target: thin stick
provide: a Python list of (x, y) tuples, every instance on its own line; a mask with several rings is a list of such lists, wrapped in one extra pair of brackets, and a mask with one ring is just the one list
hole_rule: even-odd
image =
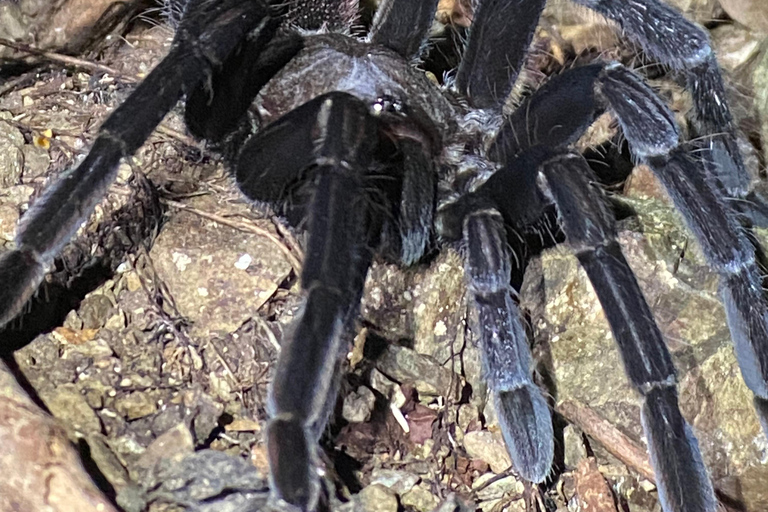
[(651, 466), (645, 449), (622, 433), (608, 421), (590, 408), (573, 401), (565, 401), (557, 406), (557, 411), (561, 414), (570, 422), (577, 426), (588, 435), (600, 443), (609, 452), (628, 466), (650, 481), (656, 483), (655, 475)]
[(137, 78), (122, 73), (114, 68), (86, 60), (54, 52), (42, 50), (29, 45), (8, 40), (0, 37), (0, 44), (18, 51), (37, 55), (46, 59), (52, 61), (85, 69), (91, 71), (97, 71), (109, 74), (128, 82), (138, 82)]

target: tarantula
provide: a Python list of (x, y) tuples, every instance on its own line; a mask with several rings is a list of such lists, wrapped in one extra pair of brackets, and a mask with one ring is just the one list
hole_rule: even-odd
[(52, 184), (21, 219), (14, 249), (0, 258), (0, 325), (8, 322), (34, 293), (52, 260), (103, 197), (122, 159), (133, 154), (182, 96), (186, 96), (185, 119), (191, 133), (211, 143), (227, 158), (241, 192), (309, 232), (301, 281), (306, 302), (291, 334), (284, 342), (269, 397), (266, 434), (271, 473), (271, 502), (289, 510), (313, 510), (318, 502), (317, 445), (335, 402), (343, 335), (357, 315), (365, 278), (374, 257), (409, 265), (421, 259), (433, 243), (456, 246), (464, 256), (470, 302), (477, 312), (484, 369), (514, 468), (532, 483), (546, 479), (553, 459), (553, 430), (549, 408), (532, 375), (532, 360), (510, 278), (514, 261), (524, 266), (525, 254), (514, 251), (518, 233), (540, 223), (553, 204), (558, 214), (559, 228), (593, 283), (616, 339), (628, 377), (642, 398), (642, 419), (664, 511), (715, 511), (714, 493), (695, 438), (678, 409), (675, 372), (668, 349), (616, 240), (614, 221), (598, 191), (590, 185), (591, 171), (583, 156), (570, 147), (605, 110), (612, 110), (636, 158), (654, 170), (698, 240), (709, 263), (717, 270), (737, 357), (764, 426), (768, 430), (768, 312), (753, 248), (740, 229), (739, 216), (761, 219), (759, 208), (737, 212), (725, 205), (725, 197), (744, 199), (739, 205), (764, 205), (752, 191), (737, 145), (718, 66), (704, 31), (658, 0), (574, 0), (614, 21), (651, 57), (683, 75), (693, 96), (699, 130), (708, 137), (695, 160), (680, 136), (671, 111), (639, 77), (618, 63), (597, 63), (569, 70), (546, 83), (509, 116), (501, 112), (523, 62), (546, 0), (480, 0), (462, 60), (450, 85), (441, 89), (416, 68), (438, 0), (384, 0), (366, 38), (347, 35), (358, 5), (349, 0), (319, 0), (286, 7), (261, 0), (190, 0), (184, 5), (171, 51), (103, 125), (86, 160)]

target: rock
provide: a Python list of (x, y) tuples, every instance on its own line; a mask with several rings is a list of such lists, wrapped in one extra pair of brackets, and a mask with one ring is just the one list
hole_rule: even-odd
[(82, 393), (73, 383), (59, 386), (47, 392), (40, 392), (40, 396), (51, 414), (69, 426), (75, 431), (70, 434), (72, 437), (75, 432), (79, 435), (101, 432), (101, 422), (89, 405)]
[(150, 415), (157, 411), (157, 404), (148, 393), (140, 392), (134, 392), (117, 398), (114, 405), (115, 409), (123, 416), (130, 421)]
[(374, 469), (371, 474), (371, 484), (379, 484), (389, 488), (397, 494), (402, 494), (408, 491), (420, 481), (421, 477), (411, 472), (388, 469)]
[(6, 188), (20, 183), (24, 164), (24, 156), (22, 150), (24, 146), (24, 138), (21, 132), (15, 127), (8, 122), (0, 121), (0, 188)]
[(759, 129), (762, 142), (764, 159), (768, 160), (768, 38), (761, 46), (761, 55), (754, 72), (752, 86), (755, 93), (754, 102), (759, 118)]
[(394, 491), (383, 485), (374, 483), (366, 487), (355, 496), (354, 500), (360, 508), (355, 507), (355, 510), (361, 510), (361, 512), (397, 512), (398, 508), (398, 501), (397, 496)]
[(81, 303), (78, 313), (84, 324), (84, 328), (89, 329), (97, 329), (103, 327), (113, 312), (114, 304), (106, 295), (99, 293), (93, 293), (86, 297)]
[(249, 510), (263, 510), (268, 493), (267, 483), (260, 476), (258, 471), (245, 460), (212, 450), (202, 450), (189, 455), (181, 460), (161, 459), (142, 484), (144, 490), (150, 499), (162, 499), (163, 503), (183, 505), (184, 509), (191, 509), (201, 512), (232, 512), (246, 510), (246, 505), (250, 505)]
[(489, 465), (494, 473), (500, 474), (509, 469), (511, 465), (511, 461), (505, 445), (500, 435), (496, 435), (486, 430), (482, 431), (468, 432), (464, 435), (464, 445), (468, 455), (473, 458), (480, 459)]
[(474, 510), (474, 506), (470, 506), (464, 501), (459, 498), (457, 494), (452, 493), (447, 496), (433, 512), (469, 512), (470, 510)]
[(87, 436), (86, 439), (90, 452), (90, 456), (100, 472), (114, 488), (118, 491), (131, 485), (128, 473), (109, 446), (105, 437), (98, 433), (94, 433)]
[(364, 386), (360, 386), (357, 391), (349, 394), (344, 398), (342, 411), (342, 415), (344, 419), (351, 423), (361, 423), (369, 420), (375, 403), (375, 395), (370, 389)]
[(730, 17), (747, 27), (753, 30), (764, 34), (768, 34), (768, 4), (763, 0), (720, 0), (720, 4)]
[(726, 24), (717, 27), (711, 31), (712, 44), (717, 55), (718, 64), (727, 72), (732, 73), (742, 66), (746, 64), (757, 55), (762, 38), (751, 31), (739, 25), (730, 25)]
[(578, 464), (578, 468), (574, 473), (576, 491), (582, 510), (593, 512), (617, 512), (613, 493), (610, 487), (598, 469), (597, 464), (594, 458), (585, 458)]
[[(185, 211), (175, 213), (164, 227), (150, 253), (160, 278), (166, 283), (179, 311), (194, 323), (193, 334), (206, 339), (213, 332), (232, 332), (252, 316), (275, 291), (291, 270), (291, 267), (273, 243), (264, 237), (234, 229)], [(190, 206), (222, 215), (222, 205), (209, 195), (188, 202)], [(241, 269), (246, 256), (250, 258), (246, 267)]]
[(700, 24), (706, 24), (710, 23), (715, 19), (720, 7), (717, 0), (665, 0), (664, 2), (680, 10), (687, 18)]
[(194, 440), (189, 429), (184, 423), (180, 423), (173, 428), (168, 430), (154, 440), (139, 457), (132, 469), (138, 472), (150, 472), (161, 460), (166, 459), (180, 460), (194, 452)]
[(0, 453), (0, 510), (5, 510), (66, 512), (76, 510), (80, 512), (116, 512), (109, 499), (103, 496), (83, 467), (80, 459), (64, 431), (52, 417), (40, 410), (17, 383), (12, 372), (0, 361), (0, 444), (3, 448)]
[(575, 468), (581, 460), (587, 457), (587, 451), (585, 445), (584, 446), (583, 434), (579, 428), (569, 424), (564, 428), (564, 461), (567, 468)]
[(400, 408), (406, 403), (406, 398), (399, 384), (393, 381), (375, 368), (371, 372), (371, 387), (388, 399), (395, 407)]
[(423, 395), (436, 396), (441, 395), (458, 399), (460, 389), (461, 377), (441, 365), (433, 358), (404, 347), (391, 345), (376, 359), (376, 367), (384, 374), (401, 383), (412, 383), (418, 392)]
[(465, 288), (462, 258), (454, 251), (447, 249), (441, 252), (429, 266), (416, 268), (409, 271), (402, 271), (395, 266), (387, 265), (375, 265), (369, 273), (361, 310), (362, 316), (381, 329), (388, 339), (406, 338), (414, 342), (413, 349), (418, 353), (431, 356), (437, 361), (450, 361), (452, 356), (464, 350), (464, 305)]
[(525, 489), (525, 485), (516, 477), (512, 475), (487, 483), (497, 477), (492, 473), (486, 473), (478, 478), (473, 482), (472, 487), (476, 491), (476, 495), (479, 501), (497, 500), (503, 498), (522, 494)]
[(430, 490), (426, 484), (422, 483), (414, 487), (409, 491), (401, 496), (401, 504), (405, 507), (411, 507), (420, 512), (428, 512), (435, 508), (439, 504), (439, 499)]

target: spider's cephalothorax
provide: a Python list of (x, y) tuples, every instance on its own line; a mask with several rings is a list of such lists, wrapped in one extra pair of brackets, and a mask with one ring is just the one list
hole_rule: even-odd
[(88, 158), (48, 189), (21, 220), (14, 250), (0, 259), (0, 325), (12, 318), (36, 289), (50, 263), (103, 196), (122, 158), (133, 154), (180, 98), (186, 95), (186, 121), (192, 133), (213, 143), (228, 159), (244, 195), (266, 204), (309, 233), (301, 279), (306, 304), (281, 352), (269, 399), (268, 445), (273, 504), (290, 509), (312, 510), (319, 496), (316, 447), (333, 405), (343, 335), (357, 314), (365, 276), (375, 255), (408, 265), (420, 259), (432, 242), (456, 245), (464, 256), (470, 303), (476, 310), (485, 373), (514, 466), (523, 477), (538, 483), (547, 477), (553, 454), (553, 434), (549, 408), (532, 378), (532, 360), (510, 283), (513, 259), (525, 263), (508, 234), (538, 223), (553, 204), (559, 215), (559, 228), (591, 279), (616, 338), (629, 378), (641, 396), (643, 424), (665, 512), (715, 511), (714, 494), (695, 439), (678, 408), (675, 371), (667, 348), (616, 240), (613, 221), (591, 179), (585, 159), (570, 147), (603, 111), (613, 111), (636, 158), (653, 169), (701, 244), (705, 256), (720, 275), (722, 295), (742, 372), (768, 431), (768, 313), (753, 250), (722, 198), (751, 199), (736, 204), (757, 204), (739, 153), (717, 63), (703, 31), (657, 0), (575, 0), (617, 22), (647, 54), (684, 75), (693, 96), (698, 130), (709, 136), (696, 161), (682, 144), (670, 110), (634, 73), (617, 64), (593, 64), (563, 72), (531, 96), (512, 115), (502, 117), (502, 108), (524, 59), (545, 0), (480, 0), (462, 62), (450, 91), (442, 90), (411, 65), (419, 58), (438, 0), (384, 0), (366, 40), (337, 33), (310, 33), (305, 27), (343, 30), (350, 21), (350, 0), (322, 0), (309, 6), (293, 5), (288, 17), (305, 25), (296, 30), (279, 9), (260, 0), (191, 0), (184, 6), (170, 53), (104, 124)]

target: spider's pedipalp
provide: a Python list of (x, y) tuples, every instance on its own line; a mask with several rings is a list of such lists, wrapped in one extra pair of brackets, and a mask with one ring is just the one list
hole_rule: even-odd
[(533, 364), (529, 346), (519, 309), (510, 294), (511, 257), (506, 241), (506, 233), (502, 215), (492, 208), (471, 213), (463, 221), (463, 244), (468, 286), (477, 315), (484, 374), (492, 391), (502, 433), (515, 469), (530, 482), (541, 482), (546, 478), (552, 463), (554, 446), (551, 414), (542, 393), (532, 378)]
[(479, 108), (501, 108), (506, 100), (520, 71), (532, 40), (537, 23), (545, 4), (545, 0), (485, 0), (479, 3), (470, 32), (468, 44), (456, 75), (456, 87), (459, 93), (468, 98), (472, 106)]
[(78, 167), (63, 174), (32, 206), (21, 220), (16, 238), (17, 249), (5, 255), (0, 262), (0, 282), (17, 296), (0, 296), (0, 326), (14, 317), (37, 288), (46, 268), (93, 211), (116, 176), (120, 160), (134, 153), (186, 91), (191, 90), (225, 60), (246, 34), (254, 30), (274, 31), (277, 27), (268, 23), (272, 14), (268, 6), (259, 2), (242, 3), (235, 0), (216, 2), (197, 0), (187, 4), (187, 13), (179, 28), (169, 53), (142, 82), (123, 104), (115, 110), (103, 124), (89, 154)]
[(436, 195), (437, 179), (432, 156), (426, 152), (424, 146), (418, 141), (410, 139), (402, 139), (397, 143), (402, 157), (402, 168), (399, 173), (402, 177), (402, 188), (398, 211), (399, 222), (389, 224), (396, 232), (383, 245), (398, 249), (395, 259), (406, 265), (412, 265), (422, 258), (427, 249), (432, 231)]
[(627, 376), (643, 398), (642, 418), (664, 510), (668, 512), (714, 512), (716, 505), (713, 488), (702, 459), (697, 442), (680, 412), (677, 400), (675, 370), (667, 347), (634, 275), (616, 241), (614, 223), (603, 202), (590, 185), (591, 170), (582, 155), (570, 154), (547, 159), (540, 167), (543, 184), (554, 200), (567, 243), (573, 250), (592, 283), (609, 323), (620, 352)]
[(386, 0), (378, 7), (369, 36), (372, 43), (387, 47), (395, 51), (407, 59), (418, 58), (424, 46), (428, 32), (433, 22), (435, 13), (437, 9), (438, 0)]

